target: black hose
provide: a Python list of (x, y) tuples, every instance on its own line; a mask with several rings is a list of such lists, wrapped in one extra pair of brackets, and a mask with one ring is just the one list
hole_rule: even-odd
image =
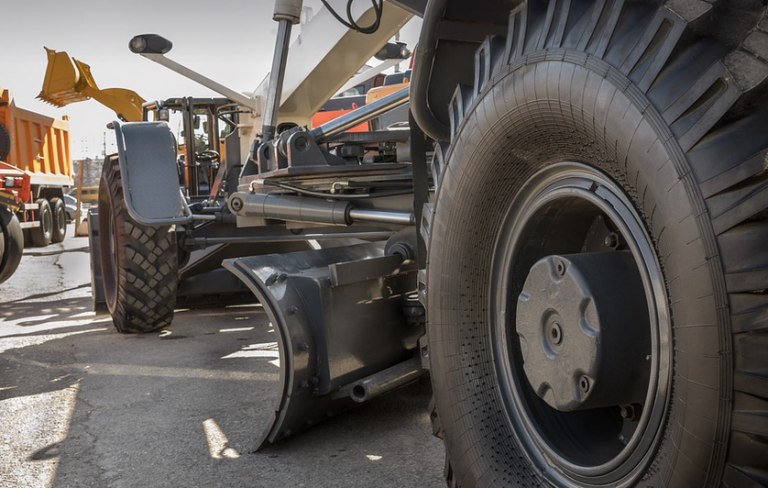
[(415, 121), (427, 136), (438, 141), (450, 141), (450, 128), (437, 119), (428, 103), (428, 93), (431, 71), (435, 56), (437, 37), (437, 28), (447, 5), (447, 0), (432, 0), (428, 2), (424, 13), (421, 34), (415, 53), (414, 65), (412, 71), (410, 106)]
[(374, 193), (338, 194), (329, 193), (310, 190), (297, 186), (272, 180), (263, 180), (262, 183), (266, 186), (272, 186), (295, 192), (302, 195), (327, 199), (344, 201), (387, 197), (404, 195), (412, 193), (412, 189), (393, 190)]
[(363, 34), (372, 34), (376, 32), (380, 25), (383, 9), (383, 0), (371, 0), (371, 3), (374, 9), (376, 17), (374, 21), (370, 26), (360, 27), (355, 21), (351, 11), (352, 5), (354, 0), (348, 0), (346, 8), (347, 18), (346, 20), (341, 17), (327, 2), (326, 0), (320, 0), (323, 4), (336, 19), (343, 25), (350, 29)]

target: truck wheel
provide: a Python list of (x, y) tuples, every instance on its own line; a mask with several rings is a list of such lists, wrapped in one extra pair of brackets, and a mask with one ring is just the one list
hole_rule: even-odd
[(175, 231), (170, 227), (149, 227), (141, 225), (131, 218), (124, 204), (123, 191), (118, 160), (114, 155), (105, 161), (100, 181), (98, 207), (100, 256), (106, 304), (117, 330), (122, 333), (137, 333), (154, 331), (170, 325), (174, 312), (178, 282), (178, 263)]
[(0, 242), (0, 246), (3, 250), (0, 254), (0, 283), (5, 282), (17, 269), (23, 254), (24, 242), (22, 230), (19, 222), (16, 216), (6, 208), (0, 208)]
[(67, 228), (67, 216), (64, 202), (61, 198), (55, 197), (50, 200), (50, 204), (52, 208), (52, 213), (53, 221), (51, 241), (54, 243), (60, 243), (65, 239)]
[(7, 158), (10, 152), (11, 147), (11, 143), (10, 134), (7, 128), (0, 122), (0, 160), (7, 162)]
[(765, 172), (768, 143), (768, 114), (765, 109), (765, 53), (726, 47), (706, 33), (712, 14), (706, 2), (675, 2), (676, 10), (652, 2), (525, 2), (512, 13), (507, 39), (489, 39), (477, 50), (475, 87), (458, 87), (451, 106), (452, 140), (436, 197), (429, 244), (428, 287), (429, 353), (439, 429), (446, 444), (448, 482), (451, 487), (532, 486), (581, 487), (768, 486), (768, 176)]
[(40, 224), (38, 227), (34, 227), (30, 229), (30, 236), (33, 245), (37, 247), (44, 247), (51, 244), (53, 235), (53, 215), (50, 204), (45, 198), (40, 198), (34, 202), (38, 205), (38, 209), (36, 215)]

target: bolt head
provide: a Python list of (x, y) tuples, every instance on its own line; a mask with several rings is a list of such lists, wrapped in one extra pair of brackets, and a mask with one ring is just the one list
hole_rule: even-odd
[(580, 390), (584, 393), (588, 393), (591, 388), (591, 383), (590, 379), (586, 376), (581, 376), (579, 380), (579, 386)]
[(619, 243), (618, 236), (612, 233), (605, 237), (604, 242), (605, 246), (612, 249), (616, 249), (617, 248)]
[(563, 335), (562, 337), (562, 327), (559, 323), (555, 322), (550, 327), (550, 338), (552, 342), (556, 345), (562, 344)]

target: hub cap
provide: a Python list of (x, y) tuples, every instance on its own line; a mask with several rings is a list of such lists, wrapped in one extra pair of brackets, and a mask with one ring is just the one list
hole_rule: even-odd
[(553, 408), (563, 411), (637, 403), (642, 401), (647, 383), (642, 359), (650, 353), (646, 334), (642, 334), (643, 325), (648, 323), (647, 307), (643, 297), (642, 284), (631, 254), (627, 252), (603, 252), (544, 257), (531, 268), (518, 299), (516, 322), (526, 376), (537, 395)]

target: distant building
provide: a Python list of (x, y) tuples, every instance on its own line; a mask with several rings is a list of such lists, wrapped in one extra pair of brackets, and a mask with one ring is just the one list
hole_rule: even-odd
[(74, 180), (76, 186), (79, 179), (79, 173), (81, 166), (83, 171), (83, 180), (82, 185), (85, 187), (98, 186), (103, 164), (103, 159), (98, 159), (87, 158), (74, 161)]

